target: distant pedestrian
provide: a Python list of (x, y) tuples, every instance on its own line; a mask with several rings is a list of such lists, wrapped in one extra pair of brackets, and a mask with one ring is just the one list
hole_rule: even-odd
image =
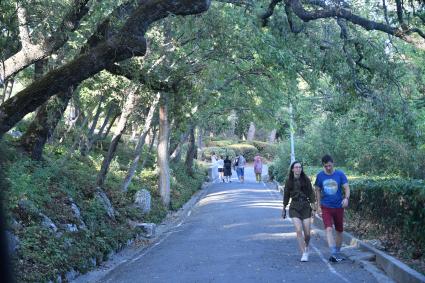
[(218, 156), (218, 159), (216, 163), (217, 164), (219, 176), (220, 182), (224, 182), (224, 161), (221, 156)]
[(217, 161), (217, 156), (214, 151), (212, 152), (211, 153), (211, 163), (214, 165)]
[(227, 155), (224, 161), (224, 176), (226, 183), (231, 182), (232, 170), (232, 162)]
[[(322, 157), (322, 163), (324, 170), (318, 173), (315, 183), (318, 205), (318, 213), (322, 215), (323, 222), (325, 227), (328, 244), (331, 251), (331, 255), (328, 261), (335, 262), (339, 262), (344, 259), (340, 253), (343, 236), (343, 226), (344, 208), (348, 207), (350, 194), (350, 190), (347, 178), (343, 171), (334, 169), (334, 165), (332, 157), (329, 154)], [(333, 232), (333, 225), (336, 231), (334, 239)]]
[(262, 170), (262, 162), (261, 157), (257, 154), (254, 158), (254, 170), (256, 177), (256, 181), (258, 184), (261, 180)]
[(289, 209), (289, 214), (295, 227), (299, 248), (302, 254), (301, 262), (307, 262), (309, 259), (309, 249), (310, 235), (313, 212), (312, 206), (315, 206), (315, 194), (312, 187), (311, 182), (307, 175), (304, 173), (302, 165), (299, 161), (294, 161), (291, 165), (285, 184), (282, 216), (285, 220), (286, 216), (286, 208), (291, 198), (291, 203)]
[(246, 162), (246, 160), (242, 154), (241, 152), (235, 159), (234, 162), (234, 167), (237, 173), (238, 178), (241, 183), (245, 182), (244, 181), (244, 169)]

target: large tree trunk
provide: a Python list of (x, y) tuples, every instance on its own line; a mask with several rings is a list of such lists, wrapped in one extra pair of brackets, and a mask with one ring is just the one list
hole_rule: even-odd
[(146, 136), (150, 128), (153, 117), (159, 100), (159, 94), (158, 94), (153, 101), (148, 114), (145, 121), (144, 127), (140, 136), (138, 140), (137, 146), (136, 146), (134, 155), (133, 160), (129, 168), (126, 176), (121, 188), (123, 190), (122, 191), (126, 192), (135, 173), (139, 163), (140, 157), (143, 147), (145, 143)]
[(41, 79), (29, 85), (15, 96), (13, 100), (9, 100), (0, 106), (0, 138), (27, 114), (32, 112), (45, 102), (52, 96), (60, 92), (64, 92), (71, 86), (76, 85), (116, 62), (136, 56), (144, 56), (146, 52), (146, 40), (144, 36), (149, 26), (154, 22), (166, 17), (171, 14), (184, 15), (199, 13), (206, 11), (209, 7), (210, 1), (204, 0), (193, 1), (183, 0), (179, 1), (171, 0), (149, 0), (139, 2), (140, 4), (117, 33), (113, 36), (101, 42), (94, 47), (70, 62), (56, 69), (51, 71)]
[(90, 128), (86, 137), (85, 142), (82, 142), (80, 150), (81, 154), (81, 155), (85, 156), (90, 150), (94, 141), (94, 132), (98, 122), (100, 115), (102, 111), (102, 105), (104, 101), (106, 98), (106, 94), (103, 94), (100, 98), (95, 115), (91, 124)]
[(97, 177), (96, 184), (100, 189), (103, 185), (109, 168), (110, 163), (114, 157), (118, 143), (125, 129), (126, 124), (130, 115), (134, 109), (134, 105), (136, 94), (136, 90), (130, 89), (126, 100), (123, 109), (120, 119), (109, 147), (108, 152), (103, 161), (100, 171)]
[(188, 150), (186, 156), (185, 165), (187, 173), (191, 176), (193, 176), (193, 162), (195, 155), (197, 148), (196, 150), (195, 139), (194, 128), (191, 124), (189, 131), (189, 145)]
[(49, 137), (51, 137), (64, 112), (73, 93), (73, 89), (71, 88), (66, 92), (60, 93), (56, 96), (52, 97), (49, 101), (39, 108), (35, 117), (25, 133), (21, 138), (20, 145), (34, 160), (41, 160), (44, 146)]
[(87, 7), (88, 0), (73, 0), (73, 6), (64, 17), (62, 22), (55, 32), (45, 36), (44, 40), (36, 44), (32, 44), (28, 24), (27, 13), (25, 9), (20, 3), (24, 1), (16, 1), (16, 12), (18, 23), (19, 35), (22, 48), (15, 54), (11, 56), (4, 61), (0, 62), (0, 80), (8, 80), (10, 76), (12, 76), (22, 70), (41, 59), (51, 54), (63, 46), (67, 42), (70, 31), (74, 31), (79, 25), (81, 19), (89, 10)]
[(158, 161), (159, 173), (159, 187), (161, 199), (164, 206), (168, 208), (170, 203), (170, 182), (169, 155), (168, 147), (169, 139), (169, 131), (170, 133), (168, 118), (168, 94), (162, 93), (160, 98), (159, 117), (159, 134), (158, 139), (159, 139), (157, 151), (158, 151), (157, 157)]
[(247, 135), (247, 141), (253, 141), (255, 136), (255, 130), (256, 132), (255, 124), (252, 122), (251, 121)]

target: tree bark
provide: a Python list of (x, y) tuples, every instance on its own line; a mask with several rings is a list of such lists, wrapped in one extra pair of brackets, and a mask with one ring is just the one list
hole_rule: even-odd
[(128, 92), (129, 92), (120, 117), (119, 122), (116, 129), (110, 145), (107, 154), (104, 159), (99, 173), (98, 174), (96, 182), (97, 187), (102, 188), (103, 184), (104, 184), (109, 167), (110, 163), (114, 157), (118, 143), (125, 129), (128, 119), (134, 108), (134, 104), (136, 96), (136, 89), (129, 89)]
[(251, 121), (247, 135), (247, 141), (253, 141), (255, 136), (255, 130), (256, 132), (255, 124), (252, 122)]
[(145, 121), (144, 127), (140, 136), (137, 144), (132, 162), (129, 168), (126, 176), (123, 182), (121, 189), (124, 192), (126, 192), (135, 173), (139, 163), (140, 157), (143, 147), (145, 143), (146, 136), (151, 126), (151, 124), (159, 99), (159, 94), (158, 94), (153, 101), (148, 114)]
[(180, 140), (179, 142), (170, 156), (170, 161), (174, 162), (179, 162), (181, 158), (182, 145), (183, 145), (189, 136), (190, 134), (190, 129), (185, 133), (181, 134)]
[(85, 156), (90, 150), (94, 141), (94, 132), (98, 122), (100, 115), (102, 111), (102, 105), (103, 103), (106, 98), (106, 94), (103, 94), (100, 98), (99, 102), (98, 103), (97, 109), (89, 130), (86, 137), (85, 142), (82, 142), (80, 150), (81, 154), (81, 155)]
[(56, 32), (48, 37), (42, 42), (38, 44), (33, 44), (31, 41), (25, 8), (17, 0), (17, 16), (19, 24), (19, 35), (22, 47), (20, 51), (8, 58), (4, 62), (0, 62), (0, 81), (7, 80), (12, 76), (22, 70), (41, 59), (51, 54), (65, 44), (68, 39), (67, 33), (70, 31), (74, 31), (79, 25), (81, 19), (88, 11), (87, 4), (88, 0), (74, 0), (74, 5), (67, 14)]
[(110, 122), (110, 123), (106, 131), (101, 138), (102, 140), (106, 138), (109, 134), (109, 133), (117, 118), (121, 115), (121, 111), (119, 111), (112, 119)]
[(142, 169), (144, 168), (149, 156), (152, 151), (153, 146), (154, 144), (157, 132), (157, 130), (158, 129), (154, 128), (152, 130), (152, 139), (151, 137), (149, 148), (147, 153), (143, 160), (140, 170), (144, 170)]
[(168, 94), (164, 93), (161, 93), (160, 101), (159, 114), (159, 134), (158, 138), (159, 140), (157, 149), (159, 173), (159, 187), (161, 199), (164, 206), (168, 208), (170, 203), (170, 182), (169, 155), (168, 147), (169, 139), (169, 131), (170, 133), (168, 118)]
[(113, 102), (109, 105), (103, 124), (99, 130), (98, 134), (96, 135), (95, 140), (94, 142), (103, 137), (105, 129), (107, 125), (109, 120), (110, 120), (112, 115), (116, 112), (117, 105)]
[(1, 103), (2, 104), (7, 100), (10, 98), (13, 89), (14, 83), (14, 77), (10, 78), (5, 82), (3, 91), (3, 95)]
[(143, 56), (146, 52), (146, 40), (144, 36), (148, 27), (154, 22), (166, 17), (171, 14), (182, 15), (186, 15), (200, 13), (206, 11), (209, 7), (210, 1), (206, 0), (199, 0), (195, 1), (183, 0), (179, 1), (171, 0), (148, 0), (139, 2), (140, 4), (123, 25), (116, 35), (98, 44), (86, 53), (78, 56), (77, 58), (57, 69), (51, 71), (41, 79), (31, 84), (26, 88), (13, 97), (14, 99), (7, 101), (0, 107), (0, 138), (27, 114), (33, 111), (54, 95), (60, 92), (66, 91), (68, 87), (75, 85), (99, 72), (115, 62), (121, 61), (136, 56)]
[(41, 160), (44, 146), (49, 137), (51, 137), (64, 112), (73, 93), (73, 89), (71, 87), (67, 92), (63, 92), (52, 98), (38, 109), (36, 116), (25, 133), (21, 138), (20, 145), (29, 155), (33, 160)]
[(185, 165), (188, 175), (193, 176), (193, 161), (195, 156), (196, 150), (195, 139), (194, 128), (191, 124), (189, 131), (189, 145), (188, 150), (186, 156)]
[(269, 142), (271, 143), (275, 143), (276, 141), (276, 134), (277, 130), (275, 129), (273, 129), (270, 133), (269, 138)]

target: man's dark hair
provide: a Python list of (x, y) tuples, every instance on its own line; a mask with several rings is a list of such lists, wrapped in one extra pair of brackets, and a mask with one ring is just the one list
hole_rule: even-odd
[(323, 156), (321, 160), (322, 162), (322, 164), (327, 164), (325, 163), (331, 162), (333, 163), (334, 162), (332, 158), (329, 154), (327, 154)]

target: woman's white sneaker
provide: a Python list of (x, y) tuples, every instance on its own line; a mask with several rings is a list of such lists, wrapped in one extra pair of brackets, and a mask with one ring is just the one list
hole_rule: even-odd
[(309, 255), (308, 252), (304, 252), (302, 255), (301, 260), (301, 262), (308, 262)]

